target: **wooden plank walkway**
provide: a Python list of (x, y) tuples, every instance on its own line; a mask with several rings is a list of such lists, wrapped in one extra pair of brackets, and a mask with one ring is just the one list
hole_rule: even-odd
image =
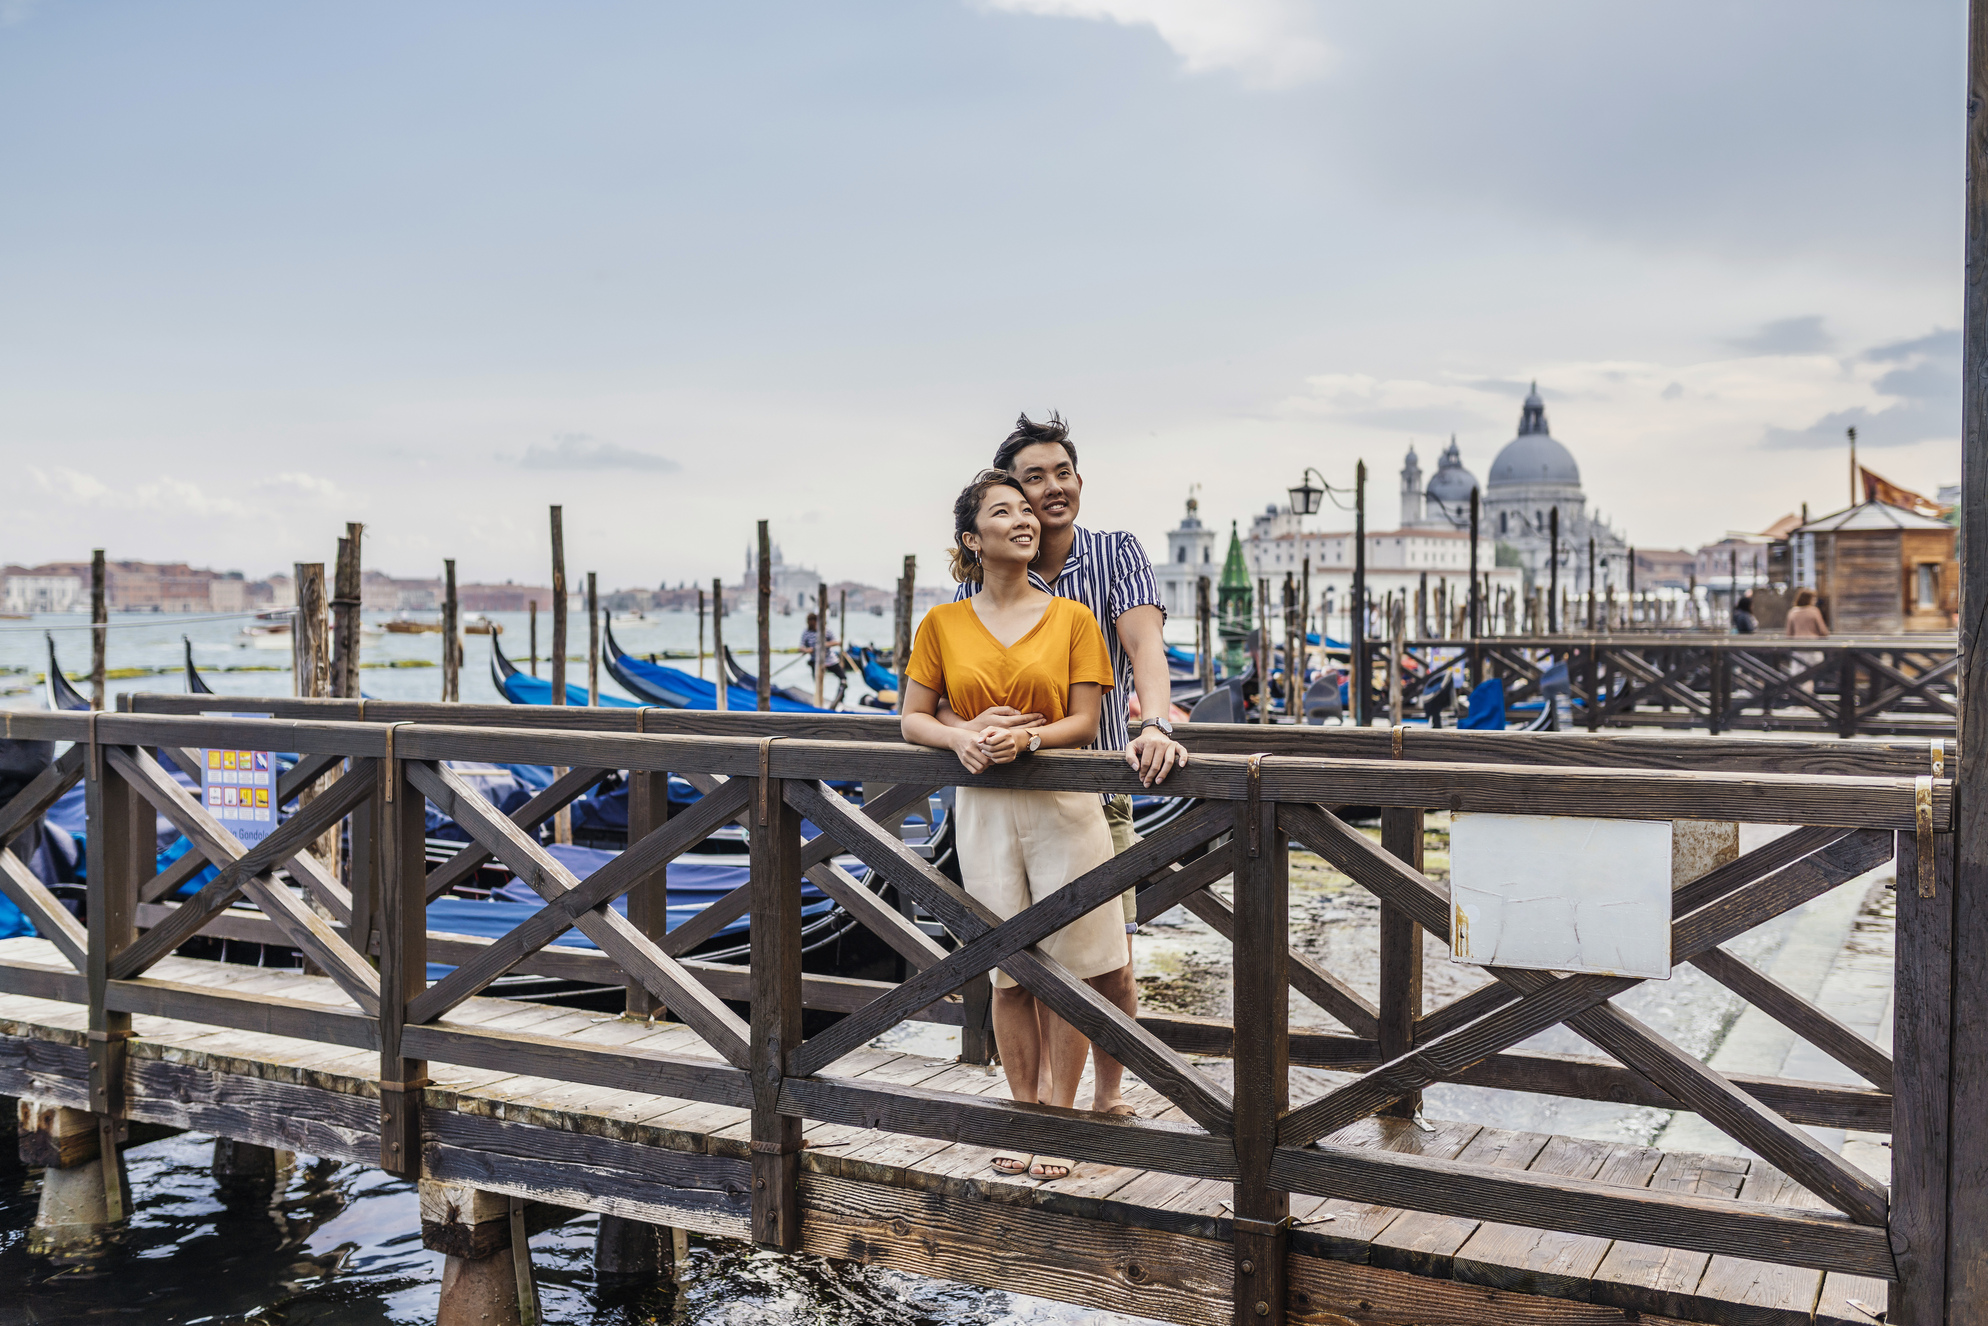
[[(989, 1148), (810, 1121), (802, 1163), (803, 1246), (808, 1252), (1182, 1323), (1228, 1323), (1234, 1271), (1229, 1183), (1084, 1162), (1065, 1180), (1039, 1184), (994, 1173)], [(1885, 1283), (1725, 1256), (1683, 1252), (1328, 1198), (1294, 1197), (1289, 1282), (1291, 1320), (1465, 1326), (1516, 1321), (1571, 1326), (1621, 1322), (1868, 1323), (1850, 1299), (1883, 1311)], [(488, 1190), (738, 1239), (750, 1237), (750, 1111), (741, 1108), (435, 1063), (421, 1103), (423, 1172)], [(129, 1049), (127, 1117), (367, 1164), (379, 1163), (378, 1053), (139, 1015)], [(1768, 1164), (1455, 1123), (1368, 1117), (1333, 1134), (1334, 1143), (1708, 1196), (1802, 1203), (1807, 1194)], [(8, 994), (0, 997), (0, 1094), (87, 1109), (86, 1006)], [(687, 1027), (480, 997), (462, 1003), (441, 1023), (718, 1059)], [(353, 1010), (349, 997), (328, 979), (168, 956), (147, 978)], [(839, 1077), (1005, 1097), (998, 1070), (867, 1048), (840, 1061)], [(0, 964), (47, 969), (51, 992), (81, 980), (46, 940), (0, 940)], [(1155, 1093), (1136, 1087), (1131, 1099), (1163, 1118), (1185, 1118)]]

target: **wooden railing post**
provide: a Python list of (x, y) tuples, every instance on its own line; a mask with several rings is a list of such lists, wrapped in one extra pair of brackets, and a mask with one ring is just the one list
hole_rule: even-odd
[(87, 765), (86, 811), (91, 852), (87, 875), (87, 955), (89, 1095), (91, 1111), (106, 1121), (121, 1117), (125, 1106), (125, 1046), (131, 1035), (131, 1014), (106, 1009), (110, 962), (136, 939), (135, 919), (138, 885), (153, 872), (156, 856), (156, 812), (104, 758), (104, 747), (92, 744)]
[(1854, 650), (1846, 648), (1841, 651), (1839, 662), (1837, 736), (1846, 738), (1855, 736), (1857, 731), (1857, 668)]
[[(1391, 904), (1382, 903), (1379, 936), (1379, 1054), (1385, 1063), (1408, 1053), (1413, 1046), (1415, 1024), (1422, 1011), (1422, 930), (1409, 915)], [(1383, 849), (1419, 872), (1424, 866), (1424, 811), (1417, 808), (1384, 808), (1381, 823)], [(1422, 1109), (1420, 1091), (1405, 1096), (1380, 1112), (1393, 1117), (1412, 1118)]]
[(349, 857), (347, 881), (351, 897), (351, 920), (345, 931), (346, 941), (363, 957), (370, 957), (378, 920), (379, 882), (382, 872), (382, 830), (378, 797), (370, 797), (352, 811), (349, 821)]
[(753, 828), (750, 835), (750, 1010), (752, 1097), (751, 1137), (752, 1187), (751, 1232), (755, 1243), (786, 1252), (797, 1251), (800, 1244), (798, 1182), (803, 1119), (779, 1113), (778, 1101), (790, 1051), (801, 1044), (802, 1021), (800, 864), (799, 816), (785, 802), (783, 781), (762, 775), (759, 782)]
[(1725, 684), (1728, 678), (1726, 654), (1719, 645), (1713, 645), (1709, 647), (1707, 690), (1708, 729), (1709, 735), (1718, 735), (1724, 730), (1726, 711)]
[(1279, 1120), (1288, 1108), (1288, 851), (1275, 817), (1275, 804), (1260, 799), (1258, 771), (1261, 757), (1251, 757), (1248, 799), (1236, 803), (1232, 850), (1234, 858), (1234, 1043), (1235, 1051), (1234, 1138), (1239, 1175), (1234, 1187), (1234, 1319), (1238, 1324), (1266, 1322), (1278, 1326), (1285, 1321), (1289, 1194), (1272, 1188), (1269, 1175)]
[[(664, 825), (669, 817), (668, 773), (633, 769), (629, 771), (627, 845), (632, 848), (640, 839)], [(665, 937), (667, 926), (667, 867), (663, 867), (628, 892), (627, 913), (630, 923), (647, 938), (660, 942)], [(667, 1012), (649, 989), (632, 976), (626, 982), (625, 1014), (635, 1018), (654, 1018)]]
[(1601, 700), (1598, 667), (1598, 648), (1591, 637), (1583, 649), (1583, 675), (1586, 694), (1585, 717), (1588, 731), (1597, 732), (1601, 726)]
[(384, 832), (380, 909), (380, 1049), (381, 1167), (408, 1178), (421, 1174), (420, 1099), (428, 1080), (427, 1061), (402, 1057), (402, 1038), (407, 1002), (427, 989), (425, 805), (423, 794), (407, 779), (405, 760), (383, 760), (378, 816)]
[(1886, 1320), (1894, 1326), (1934, 1326), (1945, 1319), (1949, 1226), (1948, 1183), (1951, 1117), (1949, 1090), (1953, 1062), (1954, 836), (1935, 834), (1936, 876), (1932, 897), (1922, 896), (1916, 834), (1899, 832), (1896, 842), (1896, 920), (1893, 1073), (1891, 1242), (1900, 1278), (1891, 1291)]

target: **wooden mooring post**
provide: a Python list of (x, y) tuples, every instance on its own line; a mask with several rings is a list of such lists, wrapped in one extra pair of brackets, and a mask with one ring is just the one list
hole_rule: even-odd
[(91, 646), (90, 699), (92, 708), (100, 711), (106, 707), (106, 672), (108, 615), (107, 600), (107, 570), (104, 549), (92, 549), (91, 570)]
[(771, 655), (770, 632), (771, 598), (771, 554), (769, 522), (762, 520), (757, 524), (757, 588), (756, 592), (758, 665), (756, 692), (756, 709), (762, 713), (771, 710)]
[(442, 701), (455, 702), (460, 700), (459, 679), (462, 656), (456, 576), (454, 559), (444, 559), (444, 594), (442, 608)]
[[(1927, 1282), (1906, 1294), (1907, 1312), (1887, 1320), (1920, 1326), (1939, 1319), (1930, 1282), (1940, 1277), (1940, 1245), (1945, 1243), (1945, 1312), (1953, 1323), (1988, 1323), (1988, 1126), (1988, 1045), (1979, 1033), (1988, 1020), (1988, 908), (1988, 702), (1988, 507), (1988, 0), (1970, 0), (1965, 145), (1966, 163), (1962, 402), (1962, 473), (1960, 646), (1962, 675), (1956, 810), (1957, 859), (1953, 868), (1950, 1063), (1946, 1229), (1938, 1229), (1939, 1203), (1924, 1192), (1912, 1197), (1924, 1220), (1909, 1252)], [(1937, 1156), (1925, 1156), (1916, 1178), (1931, 1177)], [(1936, 888), (1934, 927), (1946, 924)], [(1908, 885), (1903, 877), (1897, 883), (1902, 904)]]

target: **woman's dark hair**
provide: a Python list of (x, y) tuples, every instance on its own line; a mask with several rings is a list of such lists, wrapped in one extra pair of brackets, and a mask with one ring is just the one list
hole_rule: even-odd
[(965, 547), (963, 539), (964, 534), (977, 532), (977, 518), (987, 490), (994, 487), (1006, 487), (1025, 497), (1016, 480), (1003, 469), (982, 470), (962, 491), (955, 502), (955, 528), (954, 543), (949, 551), (951, 572), (957, 582), (978, 584), (984, 580), (984, 568), (978, 555)]
[(1015, 428), (998, 447), (992, 465), (996, 470), (1011, 471), (1015, 456), (1022, 450), (1033, 445), (1049, 443), (1062, 445), (1074, 470), (1078, 463), (1076, 450), (1069, 437), (1069, 429), (1058, 413), (1052, 411), (1046, 423), (1035, 423), (1025, 413), (1020, 416)]
[(1813, 606), (1817, 597), (1814, 589), (1802, 588), (1795, 593), (1794, 607), (1804, 607)]

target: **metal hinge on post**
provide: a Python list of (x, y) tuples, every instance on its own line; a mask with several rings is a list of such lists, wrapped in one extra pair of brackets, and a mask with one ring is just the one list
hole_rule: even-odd
[(1936, 896), (1936, 863), (1933, 821), (1933, 777), (1921, 776), (1914, 779), (1914, 799), (1918, 880), (1917, 885), (1918, 896), (1929, 899)]

